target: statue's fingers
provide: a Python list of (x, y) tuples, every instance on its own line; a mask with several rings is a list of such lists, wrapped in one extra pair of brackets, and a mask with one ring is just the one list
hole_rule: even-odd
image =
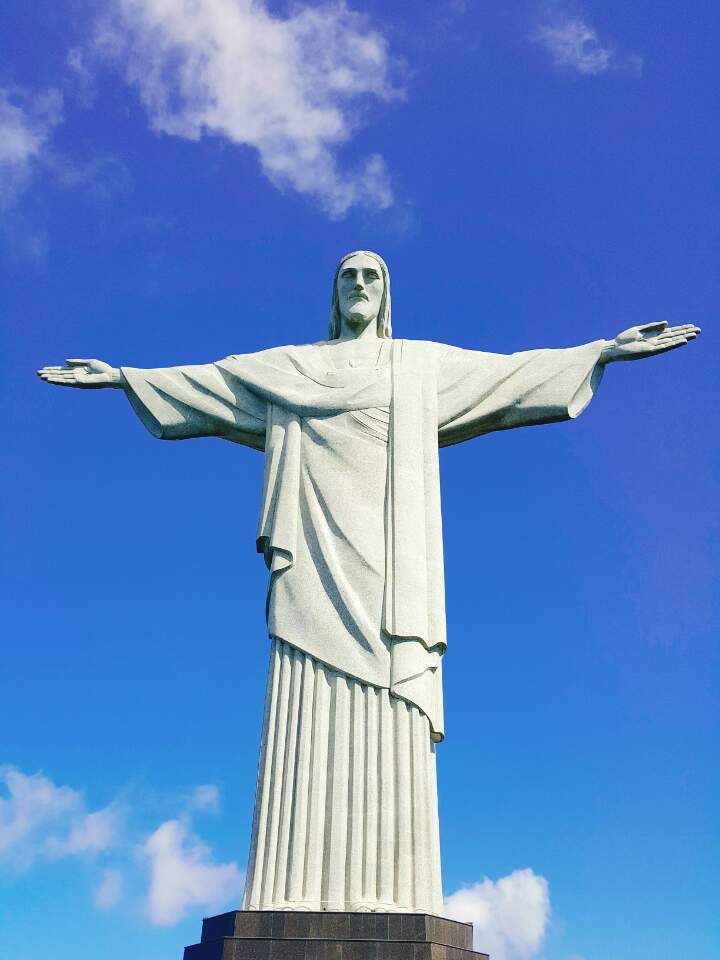
[(47, 371), (48, 372), (60, 371), (69, 369), (64, 365), (55, 365), (53, 366), (46, 366), (42, 368), (39, 372)]
[(668, 334), (679, 334), (699, 329), (692, 324), (684, 324), (668, 328), (669, 329), (664, 333)]
[(689, 341), (684, 337), (677, 337), (669, 340), (661, 341), (657, 346), (653, 352), (665, 352), (679, 347), (684, 345)]
[(91, 359), (67, 359), (66, 361), (67, 365), (72, 367), (79, 366), (84, 366), (88, 365), (93, 362)]
[(696, 337), (700, 330), (692, 325), (682, 327), (672, 328), (658, 335), (656, 339), (660, 342), (680, 336), (681, 337)]
[(669, 350), (671, 347), (680, 346), (684, 343), (687, 343), (685, 337), (667, 337), (661, 341), (660, 337), (657, 337), (646, 345), (646, 349), (649, 349), (650, 353), (660, 353), (664, 350)]

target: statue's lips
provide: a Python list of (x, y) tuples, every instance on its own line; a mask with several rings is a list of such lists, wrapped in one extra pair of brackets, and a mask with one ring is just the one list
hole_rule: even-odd
[(369, 298), (363, 295), (354, 295), (350, 297), (349, 298), (350, 301), (367, 301), (370, 299)]

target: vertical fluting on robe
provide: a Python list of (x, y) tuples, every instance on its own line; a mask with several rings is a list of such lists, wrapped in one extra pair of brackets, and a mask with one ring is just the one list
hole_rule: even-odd
[(331, 668), (276, 638), (272, 643), (244, 908), (358, 911), (411, 911), (437, 913), (442, 905), (435, 755), (428, 719), (418, 708), (392, 695), (388, 690), (363, 684)]

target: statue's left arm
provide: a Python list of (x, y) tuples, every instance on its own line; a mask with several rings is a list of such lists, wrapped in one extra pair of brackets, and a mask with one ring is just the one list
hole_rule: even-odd
[(700, 329), (690, 324), (671, 328), (663, 322), (626, 329), (613, 340), (600, 340), (573, 348), (533, 350), (504, 355), (450, 348), (438, 360), (438, 401), (439, 441), (441, 446), (457, 443), (485, 433), (517, 427), (555, 422), (577, 417), (590, 402), (599, 384), (607, 363), (653, 356), (682, 346), (698, 335)]

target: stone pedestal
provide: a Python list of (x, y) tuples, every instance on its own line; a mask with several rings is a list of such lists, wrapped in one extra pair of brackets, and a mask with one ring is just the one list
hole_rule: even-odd
[(233, 911), (203, 920), (201, 942), (185, 948), (184, 960), (488, 960), (488, 955), (472, 951), (472, 925), (425, 914), (274, 911)]

